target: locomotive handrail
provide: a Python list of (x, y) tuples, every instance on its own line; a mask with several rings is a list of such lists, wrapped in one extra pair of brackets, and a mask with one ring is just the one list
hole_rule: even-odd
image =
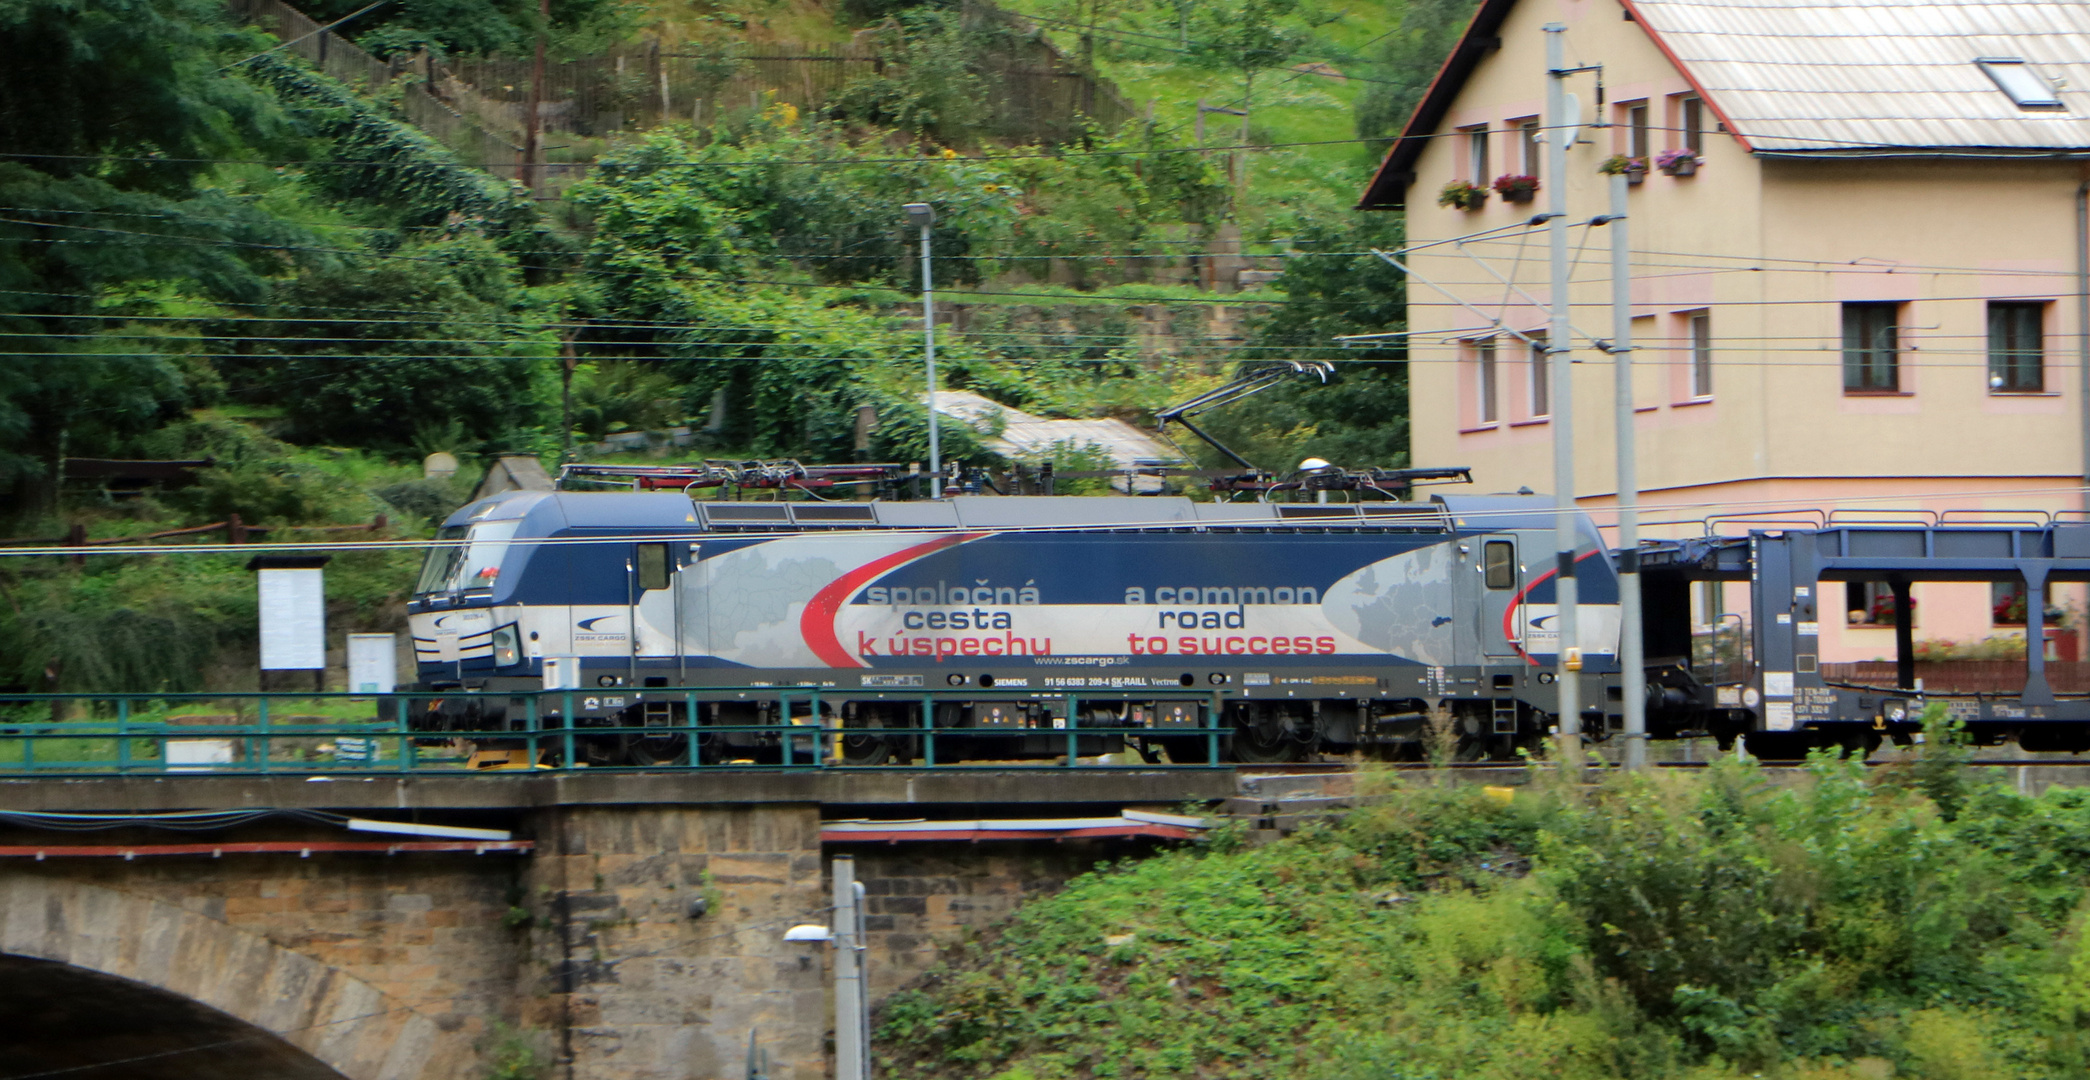
[[(855, 734), (921, 740), (923, 766), (1054, 769), (1219, 768), (1221, 739), (1232, 730), (1219, 725), (1217, 709), (1200, 713), (1196, 726), (1085, 722), (1080, 715), (1084, 689), (958, 689), (882, 691), (800, 685), (783, 687), (688, 687), (418, 692), (78, 692), (0, 695), (0, 776), (209, 774), (214, 775), (445, 774), (529, 771), (706, 771), (749, 768), (792, 771), (886, 767), (881, 764), (850, 764), (843, 756), (842, 739)], [(831, 703), (839, 699), (921, 701), (924, 721), (933, 719), (937, 701), (1045, 701), (1062, 711), (1052, 727), (847, 726)], [(1064, 736), (1064, 756), (1036, 764), (937, 762), (939, 738)], [(1203, 762), (1082, 762), (1080, 739), (1109, 735), (1199, 739)], [(685, 705), (679, 723), (568, 724), (579, 702), (616, 692)], [(414, 708), (457, 699), (525, 703), (521, 716), (436, 730), (413, 727)], [(775, 761), (705, 760), (705, 737), (748, 733), (775, 736)], [(695, 707), (699, 702), (740, 700), (754, 695), (777, 704), (775, 720), (751, 723), (702, 723)], [(660, 740), (666, 761), (626, 765), (588, 761), (589, 740)], [(1218, 703), (1226, 692), (1157, 687), (1138, 691), (1139, 701)], [(460, 745), (503, 743), (502, 764), (475, 767)], [(105, 705), (102, 715), (27, 717), (20, 710), (70, 709), (84, 703)], [(168, 760), (169, 744), (205, 744), (215, 755)], [(313, 709), (368, 704), (369, 715), (315, 716)], [(232, 705), (230, 714), (173, 711), (206, 702)]]

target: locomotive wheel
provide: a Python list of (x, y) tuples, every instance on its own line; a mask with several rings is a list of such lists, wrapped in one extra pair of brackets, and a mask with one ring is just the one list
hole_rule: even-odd
[(872, 733), (861, 728), (845, 728), (839, 739), (842, 763), (854, 766), (873, 766), (885, 764), (894, 758), (893, 747), (885, 735)]
[(623, 743), (622, 757), (632, 765), (644, 767), (655, 767), (682, 763), (687, 756), (687, 739), (680, 735), (662, 739), (630, 734), (620, 737)]

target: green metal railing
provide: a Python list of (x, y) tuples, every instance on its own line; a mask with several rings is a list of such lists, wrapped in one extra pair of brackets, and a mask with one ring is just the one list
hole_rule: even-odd
[[(1198, 725), (1100, 725), (1081, 719), (1082, 695), (1065, 691), (873, 692), (804, 687), (715, 687), (388, 694), (246, 692), (181, 694), (29, 694), (0, 696), (0, 776), (200, 773), (258, 775), (475, 773), (515, 770), (711, 771), (724, 769), (811, 770), (881, 768), (918, 762), (923, 768), (978, 764), (1035, 769), (1213, 768), (1223, 765), (1218, 696), (1093, 694), (1088, 700), (1192, 703)], [(1050, 706), (1049, 726), (936, 727), (938, 705), (1026, 701)], [(579, 727), (567, 721), (587, 699), (608, 695), (670, 708), (669, 722), (584, 719)], [(911, 706), (916, 721), (910, 726), (844, 726), (836, 704), (874, 699), (882, 706)], [(874, 764), (851, 764), (841, 750), (843, 738), (880, 736), (902, 759)], [(703, 704), (770, 704), (772, 719), (752, 723), (701, 722)], [(474, 702), (501, 707), (504, 719), (459, 729), (451, 716)], [(1134, 740), (1166, 740), (1168, 761), (1153, 765), (1136, 752)], [(1110, 762), (1082, 741), (1112, 735), (1123, 739)], [(1006, 754), (1011, 739), (1025, 739), (1027, 759)], [(724, 745), (735, 735), (755, 735), (755, 747)]]

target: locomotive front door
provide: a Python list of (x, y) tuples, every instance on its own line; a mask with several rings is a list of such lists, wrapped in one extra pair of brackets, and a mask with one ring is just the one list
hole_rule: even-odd
[(1515, 535), (1484, 535), (1480, 543), (1481, 621), (1478, 634), (1484, 663), (1514, 662), (1524, 655), (1526, 620), (1522, 603), (1527, 583)]

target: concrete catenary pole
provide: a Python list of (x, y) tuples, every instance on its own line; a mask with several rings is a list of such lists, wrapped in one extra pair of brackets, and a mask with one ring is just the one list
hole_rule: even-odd
[(1550, 329), (1546, 349), (1551, 366), (1555, 517), (1557, 665), (1556, 669), (1558, 750), (1564, 768), (1577, 768), (1581, 761), (1579, 680), (1582, 667), (1577, 617), (1575, 472), (1573, 454), (1572, 355), (1567, 234), (1566, 150), (1574, 135), (1568, 125), (1565, 89), (1563, 23), (1545, 25), (1547, 63), (1545, 185), (1550, 194), (1548, 212)]
[(1610, 176), (1610, 210), (1605, 224), (1611, 231), (1613, 326), (1611, 349), (1613, 359), (1618, 521), (1620, 634), (1619, 653), (1625, 744), (1625, 767), (1630, 770), (1644, 769), (1647, 764), (1646, 698), (1638, 550), (1636, 422), (1633, 364), (1632, 313), (1628, 220), (1628, 178), (1622, 173)]
[(864, 922), (862, 908), (862, 887), (855, 881), (853, 857), (841, 856), (832, 861), (835, 983), (836, 1080), (867, 1080), (871, 1077), (867, 987), (864, 983)]
[(929, 466), (933, 488), (930, 498), (942, 498), (944, 487), (940, 457), (934, 324), (931, 228), (935, 219), (933, 208), (927, 203), (912, 203), (903, 207), (910, 221), (919, 226), (924, 332), (924, 349), (927, 389)]

